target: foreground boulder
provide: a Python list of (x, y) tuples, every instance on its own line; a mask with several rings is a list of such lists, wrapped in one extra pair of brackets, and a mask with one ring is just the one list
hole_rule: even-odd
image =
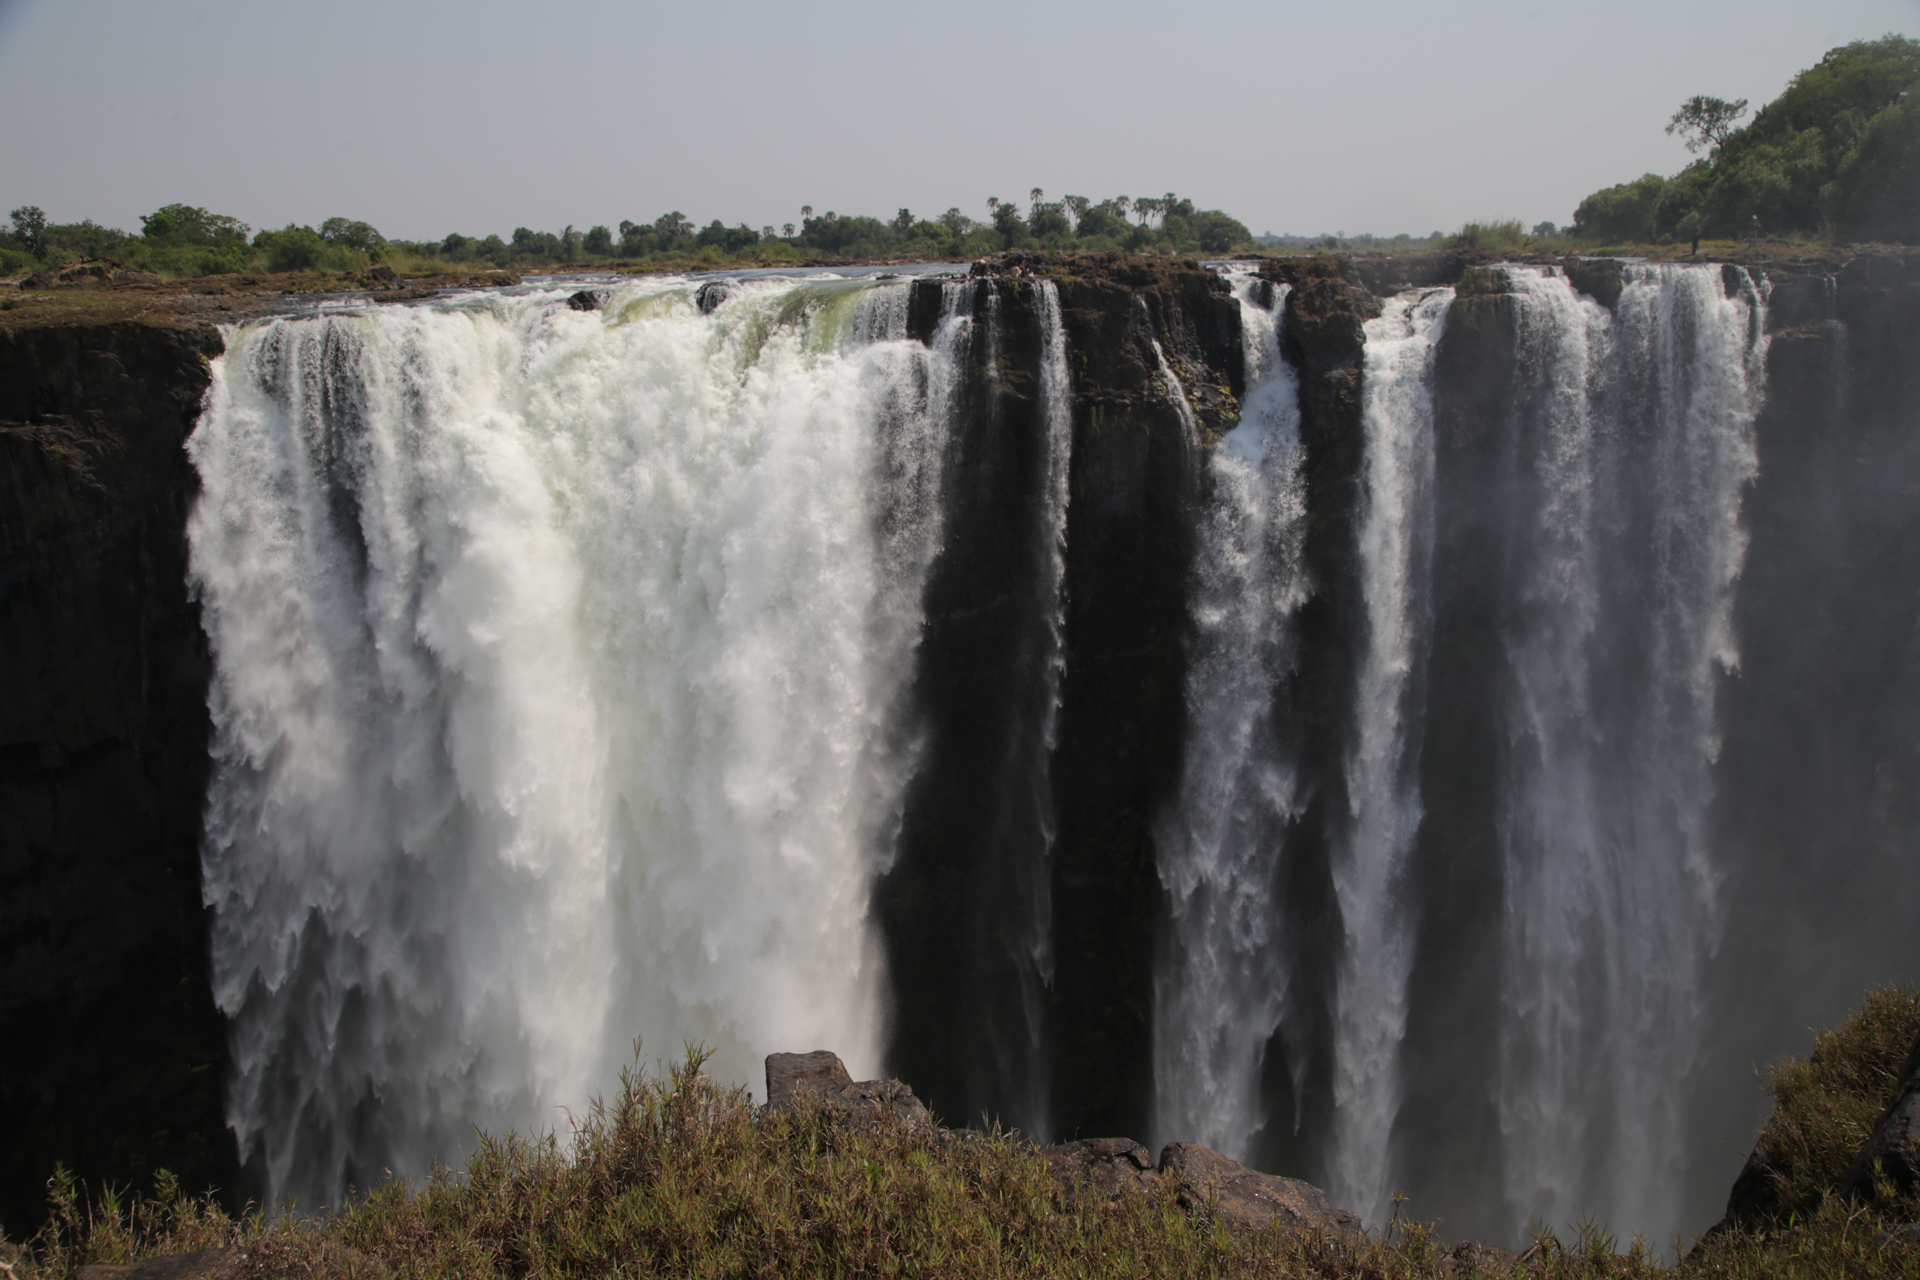
[[(1061, 1209), (1070, 1209), (1090, 1199), (1100, 1205), (1116, 1205), (1132, 1196), (1173, 1195), (1180, 1206), (1192, 1212), (1208, 1205), (1221, 1221), (1257, 1228), (1277, 1223), (1285, 1228), (1357, 1236), (1363, 1231), (1358, 1215), (1334, 1207), (1324, 1192), (1308, 1183), (1253, 1170), (1200, 1144), (1176, 1142), (1164, 1147), (1157, 1165), (1146, 1148), (1129, 1138), (1094, 1138), (1060, 1144), (1042, 1149)], [(896, 1080), (855, 1082), (836, 1053), (820, 1050), (807, 1053), (774, 1053), (766, 1058), (767, 1101), (761, 1114), (774, 1117), (805, 1102), (858, 1121), (890, 1116), (927, 1131), (936, 1145), (965, 1138), (966, 1134), (937, 1127), (928, 1109), (906, 1084)]]
[(1325, 1193), (1307, 1182), (1257, 1172), (1200, 1144), (1177, 1142), (1164, 1147), (1159, 1168), (1179, 1181), (1178, 1202), (1191, 1210), (1211, 1200), (1217, 1217), (1232, 1223), (1261, 1227), (1274, 1223), (1330, 1234), (1359, 1234), (1363, 1228), (1356, 1213), (1335, 1208)]
[(1084, 1197), (1115, 1204), (1130, 1195), (1159, 1193), (1162, 1184), (1149, 1150), (1127, 1138), (1103, 1138), (1076, 1141), (1046, 1148), (1044, 1152), (1062, 1207), (1071, 1209)]
[(858, 1120), (892, 1116), (912, 1126), (932, 1126), (932, 1116), (908, 1085), (896, 1080), (853, 1081), (841, 1060), (831, 1051), (819, 1050), (803, 1054), (775, 1053), (766, 1058), (767, 1101), (762, 1113), (777, 1115), (805, 1098), (817, 1099), (825, 1109)]

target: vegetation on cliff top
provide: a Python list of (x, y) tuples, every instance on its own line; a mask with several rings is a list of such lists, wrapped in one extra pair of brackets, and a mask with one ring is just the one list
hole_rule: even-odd
[(1129, 251), (1134, 253), (1221, 254), (1251, 247), (1254, 239), (1243, 224), (1220, 210), (1203, 210), (1179, 195), (1100, 200), (1071, 195), (1049, 202), (1041, 188), (1032, 189), (1026, 206), (989, 197), (987, 221), (977, 221), (954, 207), (929, 220), (902, 208), (889, 220), (802, 208), (799, 225), (729, 227), (718, 220), (699, 228), (676, 209), (650, 221), (547, 232), (518, 227), (508, 239), (450, 234), (434, 242), (389, 241), (368, 223), (336, 216), (316, 228), (298, 225), (254, 233), (237, 218), (178, 203), (144, 217), (139, 236), (91, 222), (52, 224), (36, 205), (13, 210), (10, 228), (0, 232), (0, 275), (91, 259), (174, 277), (265, 271), (351, 272), (384, 262), (410, 274), (487, 267), (533, 270), (757, 264), (770, 266), (896, 258), (927, 260), (972, 258), (996, 251), (1025, 248)]
[(888, 1113), (857, 1120), (805, 1098), (776, 1115), (756, 1108), (745, 1090), (715, 1083), (694, 1051), (662, 1079), (629, 1074), (612, 1104), (595, 1104), (568, 1141), (484, 1136), (464, 1172), (441, 1169), (423, 1185), (392, 1179), (337, 1213), (230, 1216), (215, 1200), (190, 1197), (163, 1175), (157, 1196), (133, 1203), (109, 1190), (90, 1199), (63, 1173), (51, 1182), (52, 1216), (28, 1247), (0, 1245), (0, 1263), (18, 1280), (68, 1278), (81, 1266), (211, 1249), (229, 1251), (235, 1277), (350, 1276), (460, 1277), (759, 1276), (955, 1276), (1084, 1277), (1126, 1275), (1373, 1278), (1457, 1275), (1555, 1277), (1883, 1277), (1920, 1275), (1920, 1243), (1906, 1227), (1920, 1205), (1895, 1199), (1854, 1207), (1832, 1194), (1833, 1181), (1888, 1079), (1920, 1017), (1913, 992), (1879, 991), (1844, 1026), (1819, 1036), (1815, 1054), (1771, 1071), (1776, 1108), (1762, 1139), (1784, 1152), (1797, 1207), (1788, 1216), (1720, 1231), (1683, 1258), (1639, 1241), (1623, 1244), (1589, 1223), (1556, 1234), (1540, 1228), (1525, 1252), (1443, 1244), (1433, 1226), (1400, 1219), (1366, 1239), (1234, 1226), (1204, 1205), (1189, 1211), (1174, 1194), (1062, 1200), (1043, 1154), (1011, 1133), (927, 1131)]
[(1816, 236), (1859, 242), (1920, 243), (1920, 97), (1911, 92), (1920, 79), (1920, 42), (1892, 34), (1830, 50), (1818, 64), (1803, 71), (1743, 128), (1736, 125), (1747, 104), (1698, 95), (1682, 106), (1668, 127), (1704, 156), (1671, 178), (1651, 174), (1595, 192), (1580, 202), (1574, 229), (1586, 241), (1604, 243), (1660, 243), (1706, 237)]

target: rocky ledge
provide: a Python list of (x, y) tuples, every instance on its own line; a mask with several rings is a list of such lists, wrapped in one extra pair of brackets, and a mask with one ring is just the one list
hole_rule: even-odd
[[(1306, 1182), (1259, 1172), (1195, 1142), (1167, 1143), (1156, 1162), (1142, 1145), (1129, 1138), (1094, 1138), (1040, 1148), (1056, 1187), (1056, 1200), (1064, 1209), (1088, 1202), (1111, 1208), (1133, 1196), (1169, 1196), (1189, 1212), (1210, 1212), (1217, 1221), (1255, 1229), (1270, 1227), (1340, 1235), (1360, 1235), (1363, 1230), (1357, 1214), (1333, 1206), (1326, 1193)], [(817, 1105), (855, 1123), (892, 1122), (925, 1132), (932, 1146), (965, 1139), (964, 1132), (940, 1128), (909, 1086), (897, 1080), (854, 1082), (838, 1056), (828, 1050), (805, 1053), (775, 1053), (766, 1058), (767, 1103), (760, 1114), (771, 1118), (805, 1105)]]

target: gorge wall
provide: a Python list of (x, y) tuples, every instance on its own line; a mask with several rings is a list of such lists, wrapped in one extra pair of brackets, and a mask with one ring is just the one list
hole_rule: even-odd
[(194, 1183), (231, 1185), (233, 1169), (221, 1098), (224, 1030), (213, 1003), (200, 875), (201, 816), (207, 777), (209, 655), (186, 584), (185, 518), (199, 486), (181, 446), (196, 420), (220, 337), (212, 328), (173, 330), (132, 323), (0, 333), (0, 583), (0, 1039), (0, 1110), (8, 1136), (0, 1145), (0, 1223), (18, 1240), (40, 1219), (55, 1160), (96, 1179), (135, 1180), (165, 1166)]
[(822, 1047), (906, 1080), (950, 1123), (992, 1115), (1045, 1138), (1122, 1134), (1201, 1141), (1377, 1215), (1394, 1189), (1451, 1235), (1509, 1239), (1528, 1218), (1595, 1217), (1657, 1236), (1713, 1221), (1763, 1105), (1750, 1073), (1879, 981), (1914, 981), (1916, 597), (1916, 263), (1866, 256), (1839, 270), (1299, 259), (1223, 275), (1173, 263), (1010, 256), (962, 278), (625, 285), (583, 312), (549, 289), (226, 330), (87, 325), (10, 334), (0, 375), (6, 459), (5, 1007), (7, 1111), (34, 1118), (6, 1148), (7, 1229), (26, 1228), (55, 1157), (96, 1178), (152, 1168), (312, 1201), (457, 1151), (471, 1125), (549, 1127), (630, 1059), (701, 1039), (744, 1081), (765, 1051)]

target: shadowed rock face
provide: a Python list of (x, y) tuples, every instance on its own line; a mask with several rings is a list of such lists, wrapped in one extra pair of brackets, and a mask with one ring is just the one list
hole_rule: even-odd
[(140, 1182), (164, 1165), (191, 1186), (232, 1185), (234, 1158), (220, 1096), (225, 1033), (212, 1001), (199, 875), (200, 812), (207, 770), (207, 648), (185, 586), (185, 519), (198, 483), (180, 446), (194, 424), (219, 336), (209, 328), (173, 330), (128, 323), (0, 333), (0, 1043), (0, 1116), (0, 1224), (19, 1237), (44, 1214), (44, 1181), (57, 1158), (88, 1181)]
[[(1154, 341), (1185, 388), (1201, 434), (1219, 433), (1235, 421), (1244, 377), (1237, 306), (1221, 278), (1196, 266), (1096, 254), (1064, 260), (1010, 253), (976, 266), (975, 329), (968, 407), (948, 462), (947, 528), (957, 530), (932, 571), (915, 695), (925, 732), (924, 755), (908, 794), (897, 861), (874, 892), (897, 1004), (888, 1069), (917, 1082), (937, 1115), (974, 1121), (987, 1112), (1015, 1123), (1044, 1110), (1054, 1133), (1144, 1131), (1151, 1099), (1148, 1010), (1160, 896), (1151, 838), (1152, 821), (1179, 775), (1188, 569), (1200, 450), (1167, 392)], [(1044, 470), (1037, 275), (1054, 281), (1065, 339), (1072, 423), (1057, 744), (1049, 761), (1005, 735), (1028, 709), (1037, 633), (1056, 604), (1044, 591), (1032, 522)], [(1005, 770), (1050, 779), (1051, 861), (1052, 987), (1023, 1002), (1024, 945), (1007, 921), (1018, 916), (1018, 866), (1048, 856), (1046, 847), (1008, 847), (1001, 819), (981, 797), (1006, 793)], [(1014, 1064), (1036, 1024), (1043, 1070), (1038, 1099), (1023, 1097)], [(913, 329), (924, 338), (938, 309), (938, 282), (916, 284)], [(997, 307), (1001, 363), (989, 369), (981, 325)]]

